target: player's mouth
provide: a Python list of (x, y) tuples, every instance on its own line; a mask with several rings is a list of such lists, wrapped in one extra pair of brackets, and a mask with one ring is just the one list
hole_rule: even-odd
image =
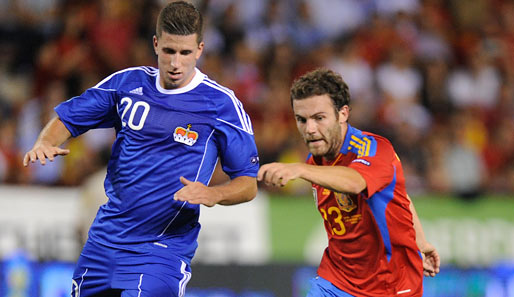
[(182, 77), (182, 73), (180, 72), (173, 72), (169, 71), (168, 74), (170, 79), (175, 81), (180, 79)]
[(309, 146), (310, 145), (317, 146), (322, 144), (325, 141), (322, 139), (310, 139), (306, 140), (306, 142)]

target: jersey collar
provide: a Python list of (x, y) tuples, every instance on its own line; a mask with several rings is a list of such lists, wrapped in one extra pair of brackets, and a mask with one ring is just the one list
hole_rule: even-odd
[(362, 131), (357, 129), (353, 127), (349, 124), (347, 122), (347, 130), (342, 147), (341, 146), (340, 153), (341, 153), (345, 155), (349, 152), (350, 152), (358, 153), (358, 149), (357, 151), (355, 147), (351, 142), (352, 136), (357, 135), (359, 139), (362, 134)]
[(356, 154), (358, 158), (363, 157), (376, 155), (377, 143), (375, 139), (372, 135), (365, 134), (360, 130), (352, 127), (348, 124), (348, 129), (345, 138), (344, 142), (341, 148), (340, 153), (345, 155), (349, 152)]
[(157, 73), (155, 84), (157, 89), (160, 93), (167, 94), (180, 94), (188, 92), (195, 88), (202, 82), (205, 77), (205, 73), (204, 75), (198, 68), (195, 68), (195, 71), (194, 76), (190, 83), (183, 87), (174, 89), (166, 89), (161, 86), (160, 85), (159, 80), (160, 82), (160, 72)]

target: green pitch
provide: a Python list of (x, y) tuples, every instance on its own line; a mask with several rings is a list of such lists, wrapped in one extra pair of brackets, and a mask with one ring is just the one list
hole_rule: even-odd
[[(303, 262), (305, 244), (309, 235), (323, 223), (311, 196), (302, 196), (296, 197), (271, 195), (270, 200), (270, 210), (272, 245), (272, 260), (279, 262)], [(485, 196), (473, 201), (466, 201), (450, 196), (425, 195), (412, 197), (419, 216), (423, 220), (430, 220), (440, 218), (468, 218), (482, 220), (494, 218), (514, 222), (514, 196)]]

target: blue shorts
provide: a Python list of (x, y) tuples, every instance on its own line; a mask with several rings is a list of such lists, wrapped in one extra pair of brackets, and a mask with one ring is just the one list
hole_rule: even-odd
[(180, 297), (185, 295), (185, 288), (191, 276), (190, 262), (197, 245), (184, 247), (177, 249), (176, 239), (172, 238), (154, 243), (145, 243), (132, 246), (130, 250), (110, 247), (100, 244), (89, 239), (86, 243), (78, 260), (72, 279), (72, 297), (97, 297), (104, 296), (112, 297), (116, 296), (125, 297)]
[(310, 280), (311, 288), (306, 297), (355, 297), (347, 293), (334, 286), (330, 281), (318, 276)]

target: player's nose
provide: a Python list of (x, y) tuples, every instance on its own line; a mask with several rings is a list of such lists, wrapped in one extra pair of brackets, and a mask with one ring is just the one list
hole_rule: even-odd
[(174, 68), (178, 68), (180, 65), (180, 58), (178, 54), (173, 54), (175, 55), (171, 55), (170, 62), (170, 66)]
[(305, 133), (312, 134), (314, 134), (315, 133), (317, 129), (317, 125), (316, 124), (313, 120), (309, 119), (308, 119), (305, 124), (304, 129), (305, 129)]

